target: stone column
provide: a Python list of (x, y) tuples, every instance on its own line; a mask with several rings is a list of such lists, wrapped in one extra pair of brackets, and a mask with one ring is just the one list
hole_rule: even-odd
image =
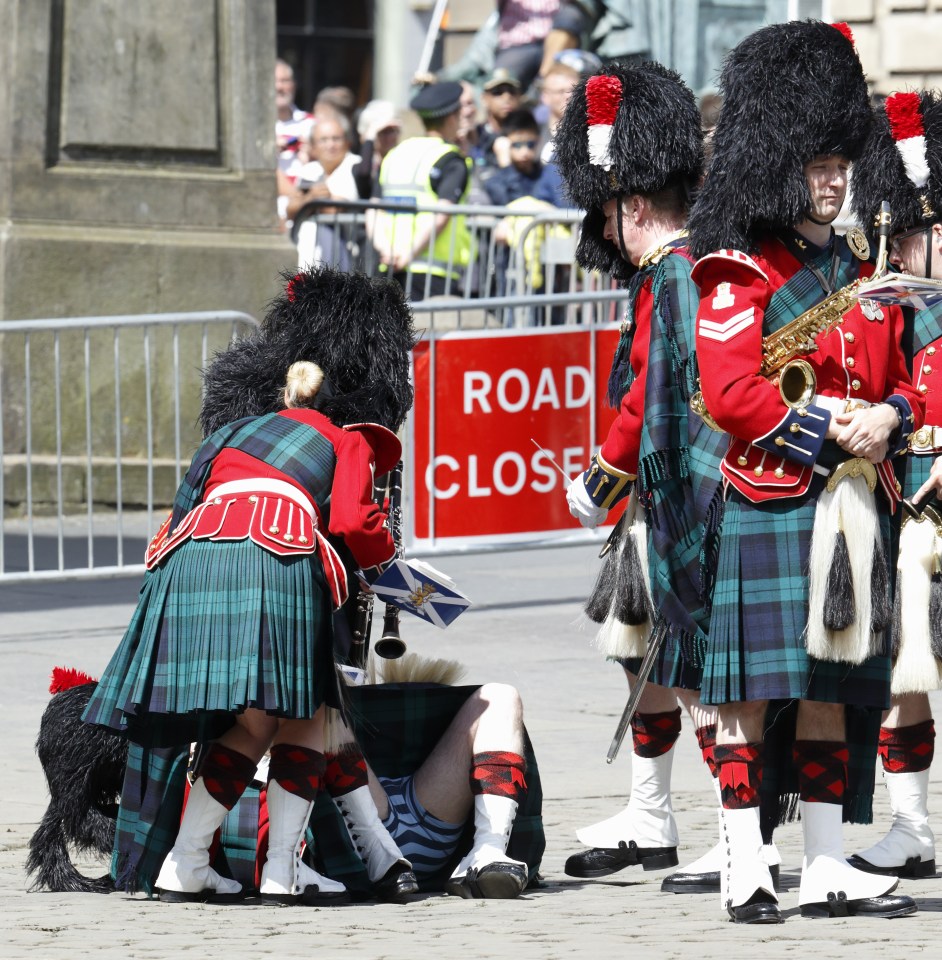
[[(294, 248), (278, 230), (276, 212), (273, 69), (275, 52), (275, 6), (267, 0), (0, 0), (0, 334), (4, 320), (227, 309), (259, 316), (278, 286), (278, 270), (295, 262)], [(16, 338), (9, 334), (1, 348), (5, 457), (22, 453), (24, 395)], [(122, 459), (145, 456), (138, 348), (122, 346)], [(60, 380), (67, 389), (64, 416), (66, 455), (85, 451), (83, 395), (78, 369), (66, 354)], [(50, 454), (51, 394), (48, 365), (33, 370), (32, 447), (37, 456)], [(183, 456), (189, 458), (198, 408), (198, 355), (184, 345), (181, 367), (188, 379)], [(168, 457), (173, 451), (172, 423), (159, 420), (169, 409), (169, 384), (159, 384), (151, 396), (156, 413), (155, 454)], [(96, 452), (114, 432), (114, 413), (96, 401), (93, 413)], [(92, 390), (105, 395), (109, 388), (92, 383)]]

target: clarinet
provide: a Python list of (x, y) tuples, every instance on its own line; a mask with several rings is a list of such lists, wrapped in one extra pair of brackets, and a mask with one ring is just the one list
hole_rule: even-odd
[(365, 670), (368, 656), (370, 635), (372, 627), (374, 596), (371, 591), (358, 590), (356, 604), (350, 621), (351, 635), (350, 658), (353, 665)]
[[(388, 501), (388, 520), (390, 533), (395, 547), (395, 555), (397, 559), (403, 557), (402, 528), (402, 478), (403, 464), (400, 460), (395, 467), (387, 474), (384, 492)], [(397, 659), (403, 656), (406, 651), (406, 646), (400, 635), (399, 617), (400, 609), (394, 604), (386, 603), (384, 612), (382, 637), (374, 644), (374, 650), (377, 656), (387, 659)]]

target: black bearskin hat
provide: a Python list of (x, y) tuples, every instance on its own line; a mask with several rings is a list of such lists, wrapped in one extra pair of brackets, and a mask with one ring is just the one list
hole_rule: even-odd
[(891, 233), (897, 233), (942, 221), (942, 99), (936, 91), (892, 94), (885, 103), (885, 109), (876, 110), (873, 127), (862, 154), (852, 169), (853, 206), (855, 215), (865, 230), (874, 238), (874, 222), (884, 200), (889, 202), (892, 216)]
[(752, 251), (760, 232), (794, 226), (807, 217), (811, 203), (803, 166), (818, 155), (839, 154), (853, 161), (859, 156), (872, 119), (865, 78), (848, 27), (810, 20), (775, 24), (759, 29), (742, 40), (726, 59), (719, 83), (724, 104), (714, 133), (713, 151), (707, 177), (689, 218), (691, 252), (698, 258), (723, 247)]
[(232, 420), (274, 412), (283, 407), (283, 393), (288, 367), (297, 360), (313, 361), (323, 370), (325, 379), (319, 394), (317, 408), (338, 426), (363, 422), (376, 422), (396, 432), (412, 405), (413, 391), (409, 378), (410, 351), (416, 342), (411, 313), (400, 287), (392, 282), (320, 267), (294, 275), (284, 272), (285, 292), (273, 300), (259, 329), (217, 355), (204, 374), (204, 398), (199, 419), (205, 436)]
[(616, 60), (575, 88), (556, 131), (554, 157), (574, 205), (587, 211), (576, 259), (585, 267), (623, 276), (635, 269), (623, 261), (614, 245), (604, 239), (603, 203), (619, 195), (652, 194), (676, 185), (690, 194), (698, 181), (703, 167), (703, 148), (700, 116), (694, 96), (677, 73), (655, 62), (636, 64)]

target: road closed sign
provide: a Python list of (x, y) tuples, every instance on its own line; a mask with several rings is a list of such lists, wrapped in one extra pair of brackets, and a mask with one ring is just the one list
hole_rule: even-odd
[(605, 402), (609, 368), (619, 336), (617, 324), (569, 328), (548, 328), (529, 331), (460, 331), (441, 333), (418, 344), (414, 351), (415, 399), (412, 438), (412, 520), (417, 541), (449, 539), (480, 541), (534, 539), (581, 530), (568, 511), (565, 496), (567, 483), (553, 462), (571, 478), (581, 472), (604, 439), (616, 413)]

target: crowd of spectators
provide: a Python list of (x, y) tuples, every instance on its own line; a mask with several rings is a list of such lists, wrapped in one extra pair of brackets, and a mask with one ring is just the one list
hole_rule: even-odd
[[(591, 27), (616, 16), (617, 3), (572, 4), (566, 0), (507, 0), (499, 5), (464, 59), (490, 66), (486, 75), (458, 67), (417, 77), (409, 106), (375, 99), (358, 108), (354, 92), (342, 86), (321, 89), (309, 112), (297, 107), (293, 70), (287, 62), (278, 59), (275, 71), (277, 122), (279, 216), (297, 246), (301, 268), (324, 262), (346, 270), (356, 267), (385, 271), (404, 284), (412, 299), (458, 290), (458, 280), (468, 280), (461, 292), (503, 292), (503, 278), (470, 277), (475, 257), (464, 258), (472, 243), (506, 246), (516, 242), (522, 217), (515, 211), (565, 208), (570, 205), (554, 160), (553, 134), (577, 83), (601, 70), (603, 59), (577, 45)], [(494, 219), (486, 237), (469, 238), (464, 216), (440, 209), (455, 204), (503, 208), (510, 216)], [(709, 96), (704, 101), (704, 127), (709, 133), (717, 106)], [(417, 216), (405, 207), (438, 206), (435, 215)], [(508, 260), (506, 254), (493, 258), (501, 271)], [(586, 20), (588, 8), (595, 10), (595, 20)], [(403, 124), (415, 135), (403, 137)]]

